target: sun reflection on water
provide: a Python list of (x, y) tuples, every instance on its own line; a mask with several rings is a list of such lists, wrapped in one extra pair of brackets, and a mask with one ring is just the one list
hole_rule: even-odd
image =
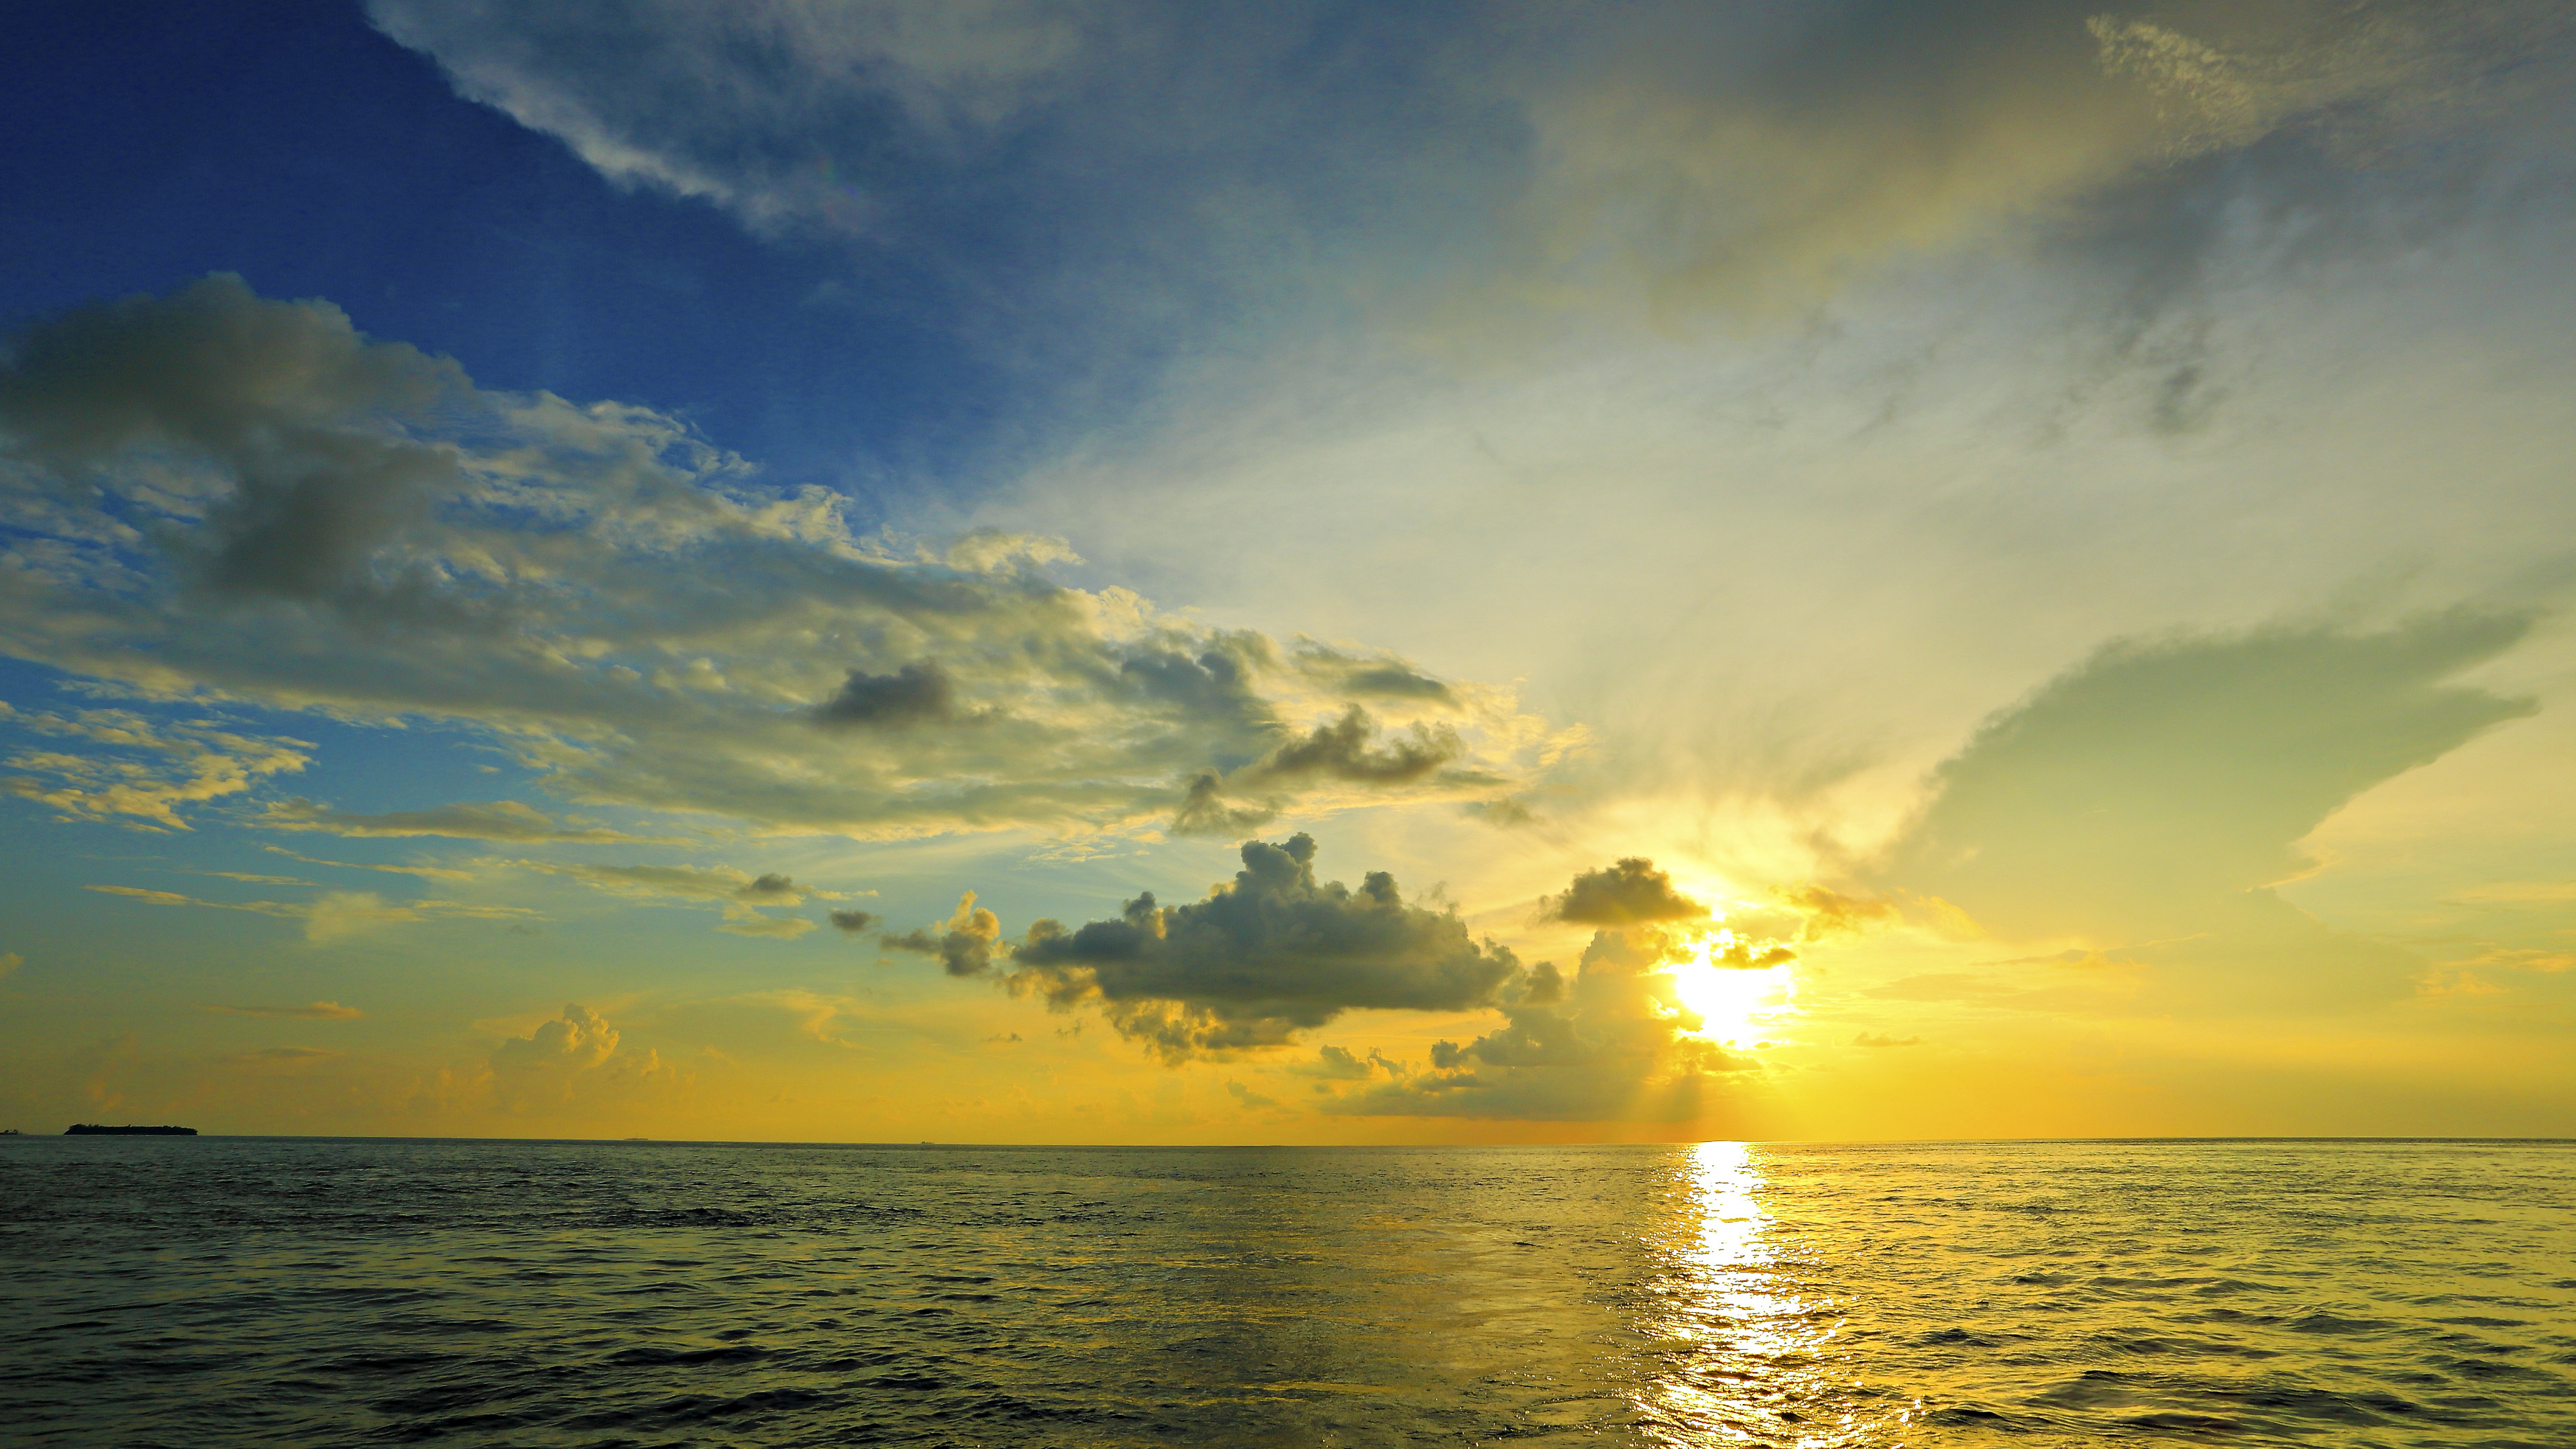
[(1640, 1409), (1658, 1443), (1694, 1446), (1756, 1444), (1836, 1449), (1901, 1443), (1916, 1409), (1902, 1398), (1873, 1395), (1844, 1344), (1844, 1314), (1818, 1277), (1812, 1251), (1764, 1209), (1767, 1160), (1761, 1148), (1740, 1141), (1698, 1144), (1684, 1163), (1664, 1321), (1655, 1327), (1675, 1351)]

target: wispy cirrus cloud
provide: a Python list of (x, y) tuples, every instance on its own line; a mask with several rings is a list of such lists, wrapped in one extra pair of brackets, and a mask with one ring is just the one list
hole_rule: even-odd
[(117, 885), (92, 884), (82, 889), (151, 905), (236, 911), (301, 922), (307, 941), (318, 945), (388, 926), (420, 922), (437, 917), (472, 919), (524, 919), (537, 914), (525, 908), (438, 900), (389, 902), (373, 892), (326, 891), (309, 901), (216, 901), (163, 890)]
[(248, 822), (267, 829), (326, 833), (355, 838), (439, 837), (513, 843), (654, 844), (688, 844), (684, 837), (643, 836), (578, 820), (557, 820), (519, 801), (458, 802), (428, 809), (367, 814), (335, 811), (306, 799), (292, 798), (272, 803)]
[(724, 920), (718, 929), (742, 935), (795, 939), (815, 928), (810, 919), (764, 915), (767, 909), (799, 906), (809, 898), (830, 901), (847, 899), (851, 893), (814, 888), (777, 873), (755, 875), (730, 866), (608, 865), (521, 860), (509, 863), (522, 870), (580, 880), (594, 887), (626, 896), (709, 903), (721, 906)]
[(209, 1005), (200, 1008), (210, 1013), (290, 1020), (353, 1020), (362, 1018), (365, 1014), (362, 1010), (328, 1001), (318, 1001), (299, 1006)]

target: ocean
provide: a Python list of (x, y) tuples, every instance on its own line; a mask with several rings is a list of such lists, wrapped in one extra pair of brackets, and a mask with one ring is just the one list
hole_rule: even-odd
[(2350, 1446), (2576, 1446), (2576, 1145), (2404, 1140), (1543, 1147), (1084, 1149), (223, 1138), (0, 1138), (0, 1441), (36, 1445), (1553, 1445), (2042, 1446), (2140, 1443)]

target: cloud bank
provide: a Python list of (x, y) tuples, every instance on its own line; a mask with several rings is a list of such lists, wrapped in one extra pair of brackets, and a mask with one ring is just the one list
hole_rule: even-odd
[[(567, 799), (873, 838), (985, 829), (1100, 830), (1198, 822), (1225, 809), (1326, 811), (1379, 800), (1462, 798), (1522, 772), (1542, 733), (1502, 692), (1437, 681), (1392, 657), (1183, 622), (1123, 590), (1069, 590), (1035, 572), (1053, 545), (979, 534), (940, 554), (852, 535), (838, 494), (762, 487), (748, 466), (641, 408), (482, 392), (450, 361), (360, 335), (327, 303), (267, 301), (220, 275), (171, 294), (80, 308), (34, 326), (0, 368), (0, 485), (38, 525), (0, 564), (0, 649), (148, 696), (250, 703), (375, 721), (438, 720), (486, 730)], [(302, 747), (219, 733), (149, 734), (137, 720), (27, 715), (27, 726), (180, 762), (177, 770), (25, 755), (10, 787), (75, 815), (117, 814), (171, 829), (184, 804), (236, 794), (303, 763)], [(274, 804), (262, 824), (345, 834), (577, 842), (641, 838), (500, 800), (368, 816), (294, 800)]]

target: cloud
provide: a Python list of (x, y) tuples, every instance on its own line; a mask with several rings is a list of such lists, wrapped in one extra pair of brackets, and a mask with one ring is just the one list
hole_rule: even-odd
[(642, 1096), (664, 1098), (686, 1085), (685, 1075), (661, 1061), (657, 1050), (621, 1050), (622, 1033), (599, 1014), (569, 1003), (558, 1016), (539, 1025), (524, 1037), (508, 1037), (491, 1051), (486, 1061), (492, 1104), (501, 1111), (517, 1114), (547, 1114), (608, 1099)]
[(311, 1064), (345, 1055), (335, 1050), (289, 1046), (280, 1046), (258, 1049), (238, 1054), (235, 1060), (251, 1063), (293, 1066)]
[(1544, 908), (1548, 918), (1578, 924), (1616, 926), (1704, 918), (1709, 908), (1674, 891), (1668, 873), (1655, 869), (1650, 859), (1629, 856), (1609, 867), (1577, 875), (1566, 893), (1545, 899)]
[(1894, 1048), (1921, 1045), (1923, 1039), (1918, 1036), (1898, 1038), (1882, 1033), (1861, 1032), (1853, 1037), (1851, 1045), (1868, 1048)]
[(836, 694), (814, 709), (816, 722), (829, 726), (891, 728), (928, 723), (955, 723), (959, 719), (956, 688), (946, 671), (934, 662), (914, 662), (886, 675), (873, 675), (853, 669)]
[(0, 953), (0, 980), (14, 974), (24, 963), (24, 958), (22, 954), (14, 952)]
[(309, 761), (309, 742), (234, 733), (209, 720), (156, 722), (130, 710), (87, 710), (67, 715), (17, 710), (0, 700), (0, 725), (75, 742), (80, 753), (49, 749), (20, 750), (6, 757), (6, 766), (27, 774), (0, 776), (0, 791), (44, 804), (66, 819), (112, 820), (146, 829), (187, 831), (178, 809), (246, 792), (268, 777), (302, 770)]
[(390, 904), (372, 892), (327, 891), (308, 902), (258, 901), (228, 902), (201, 899), (169, 891), (113, 885), (84, 885), (83, 889), (161, 906), (192, 907), (239, 911), (302, 922), (308, 943), (323, 944), (390, 925), (412, 923), (439, 916), (474, 919), (513, 919), (535, 914), (522, 908), (424, 899)]
[(300, 797), (272, 803), (249, 822), (262, 828), (322, 832), (357, 838), (430, 836), (505, 842), (616, 843), (684, 844), (673, 838), (640, 836), (580, 822), (560, 822), (519, 801), (459, 802), (424, 810), (363, 814), (337, 812)]
[(828, 919), (835, 928), (846, 934), (857, 934), (863, 932), (880, 920), (878, 916), (867, 911), (851, 909), (834, 909), (828, 912)]
[(992, 911), (977, 906), (974, 891), (964, 891), (958, 907), (941, 932), (922, 928), (902, 935), (886, 934), (879, 939), (884, 948), (937, 957), (948, 975), (961, 977), (983, 975), (991, 968), (1001, 933), (998, 917)]
[(2576, 949), (2490, 946), (2472, 955), (2442, 963), (2451, 966), (2479, 966), (2540, 973), (2556, 973), (2576, 971)]
[[(1268, 636), (1168, 617), (1125, 589), (1069, 590), (1035, 571), (1055, 549), (984, 533), (948, 551), (852, 533), (841, 494), (771, 485), (673, 420), (639, 408), (479, 390), (454, 363), (361, 335), (328, 303), (267, 301), (220, 275), (173, 293), (81, 308), (35, 324), (0, 369), (0, 494), (42, 496), (67, 523), (0, 576), (0, 649), (141, 697), (239, 702), (388, 724), (430, 720), (483, 733), (567, 800), (746, 821), (760, 830), (894, 838), (966, 830), (1132, 830), (1171, 819), (1201, 778), (1314, 814), (1391, 800), (1464, 798), (1525, 774), (1540, 736), (1503, 691), (1397, 692), (1367, 715)], [(14, 785), (71, 813), (117, 809), (170, 829), (184, 806), (301, 766), (305, 747), (206, 734), (186, 758), (231, 761), (146, 799), (77, 758), (35, 763), (70, 785)], [(608, 842), (646, 838), (500, 801), (364, 815), (291, 799), (254, 818), (271, 828), (520, 841)], [(1389, 655), (1370, 667), (1431, 677)]]
[(1635, 1119), (1670, 1121), (1698, 1118), (1710, 1105), (1707, 1088), (1717, 1074), (1755, 1071), (1760, 1064), (1683, 1031), (1694, 1022), (1675, 998), (1662, 939), (1640, 944), (1622, 930), (1598, 930), (1559, 1000), (1539, 1002), (1524, 991), (1501, 1001), (1504, 1027), (1463, 1045), (1441, 1040), (1433, 1049), (1429, 1067), (1322, 1103), (1323, 1111), (1345, 1115), (1601, 1121)]
[(263, 849), (303, 863), (341, 869), (356, 869), (410, 875), (421, 878), (451, 881), (472, 880), (473, 872), (462, 869), (424, 865), (409, 865), (337, 861), (311, 857), (271, 844)]
[(359, 1009), (325, 1001), (317, 1001), (301, 1006), (207, 1005), (200, 1009), (212, 1013), (278, 1019), (323, 1020), (353, 1020), (362, 1018), (365, 1013)]
[[(1320, 781), (1383, 787), (1422, 781), (1467, 752), (1457, 733), (1446, 726), (1417, 721), (1405, 735), (1377, 743), (1377, 725), (1359, 706), (1351, 705), (1341, 716), (1281, 745), (1258, 760), (1227, 774), (1207, 770), (1194, 779), (1172, 825), (1177, 834), (1231, 834), (1273, 819), (1295, 793)], [(1471, 787), (1494, 784), (1493, 780), (1470, 775), (1452, 778)], [(1258, 804), (1228, 806), (1228, 796), (1259, 796)]]
[(1819, 885), (1810, 884), (1776, 890), (1775, 896), (1800, 917), (1799, 938), (1810, 943), (1840, 935), (1857, 934), (1900, 918), (1895, 902), (1844, 895)]
[(1407, 905), (1389, 873), (1369, 872), (1358, 890), (1314, 877), (1315, 841), (1301, 833), (1279, 844), (1248, 840), (1241, 848), (1244, 870), (1199, 902), (1164, 908), (1149, 891), (1128, 902), (1121, 916), (1068, 929), (1051, 920), (1036, 921), (1016, 951), (1015, 986), (1062, 1008), (1096, 1003), (1116, 1029), (1173, 1062), (1199, 1054), (1277, 1046), (1352, 1009), (1461, 1009), (1486, 1004), (1518, 965), (1508, 948), (1474, 940), (1456, 914)]
[(2569, 19), (2545, 0), (2425, 5), (2386, 0), (2199, 0), (2132, 11), (2067, 0), (1861, 0), (1834, 6), (1706, 6), (1671, 0), (1594, 11), (1523, 2), (1463, 12), (1292, 1), (1221, 16), (1151, 0), (1064, 7), (999, 2), (939, 16), (894, 4), (460, 6), (373, 0), (376, 26), (439, 62), (458, 92), (559, 140), (608, 179), (722, 206), (760, 236), (844, 242), (861, 278), (907, 252), (948, 257), (940, 274), (906, 277), (1007, 315), (1019, 350), (1087, 348), (1092, 366), (1146, 349), (1144, 318), (1279, 319), (1364, 299), (1413, 319), (1613, 311), (1795, 313), (1897, 259), (2053, 232), (2172, 244), (2194, 206), (2178, 197), (2139, 221), (2134, 189), (2266, 147), (2363, 154), (2390, 134), (2465, 129), (2534, 70), (2563, 60)]
[(1305, 673), (1336, 692), (1350, 697), (1423, 701), (1447, 705), (1461, 703), (1449, 683), (1427, 676), (1402, 659), (1386, 655), (1357, 655), (1303, 639), (1294, 650), (1294, 662)]
[(796, 939), (812, 931), (816, 924), (809, 919), (798, 917), (774, 917), (755, 914), (746, 914), (732, 917), (720, 923), (716, 930), (749, 937), (773, 939)]
[(1329, 1081), (1365, 1081), (1380, 1073), (1394, 1076), (1400, 1069), (1373, 1050), (1367, 1058), (1359, 1057), (1345, 1047), (1327, 1044), (1320, 1047), (1315, 1061), (1289, 1064), (1284, 1070), (1294, 1074), (1319, 1078)]
[(523, 870), (576, 879), (600, 889), (627, 896), (709, 902), (721, 906), (724, 919), (717, 929), (747, 936), (794, 939), (814, 929), (811, 919), (764, 916), (763, 909), (800, 906), (808, 896), (839, 900), (841, 893), (815, 890), (777, 872), (757, 876), (730, 866), (606, 865), (519, 860), (511, 863)]
[(1250, 1089), (1240, 1082), (1228, 1078), (1225, 1084), (1226, 1089), (1244, 1109), (1278, 1108), (1281, 1104), (1274, 1099)]
[(2113, 643), (1990, 722), (1933, 776), (1934, 795), (1876, 873), (1880, 882), (1940, 897), (2007, 941), (2075, 935), (2105, 946), (2143, 940), (2186, 943), (2124, 949), (2139, 960), (2280, 955), (2283, 976), (2308, 976), (2341, 954), (2356, 972), (2403, 975), (2402, 955), (2327, 935), (2268, 890), (2314, 866), (2297, 843), (2353, 796), (2534, 710), (2533, 703), (2446, 681), (2514, 645), (2531, 627), (2527, 616), (2458, 612), (2422, 618), (2379, 633), (2277, 628), (2238, 634)]

